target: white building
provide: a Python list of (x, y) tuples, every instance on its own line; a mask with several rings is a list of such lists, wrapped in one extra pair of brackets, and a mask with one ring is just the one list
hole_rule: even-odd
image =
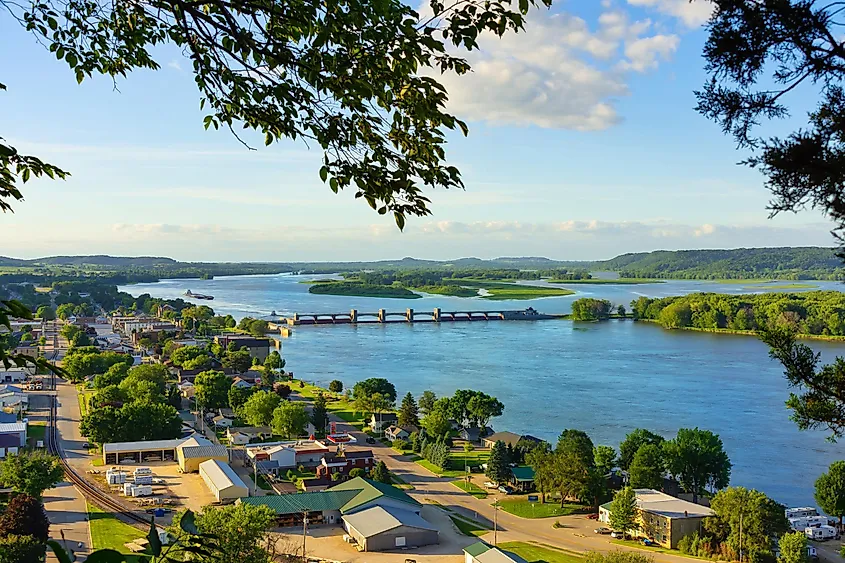
[(228, 464), (218, 460), (210, 459), (199, 464), (199, 473), (205, 482), (209, 489), (215, 495), (216, 501), (221, 502), (249, 496), (249, 490), (243, 481)]
[(24, 447), (26, 444), (27, 428), (27, 419), (22, 420), (24, 421), (12, 423), (0, 423), (0, 435), (9, 435), (17, 437), (18, 443), (20, 447)]

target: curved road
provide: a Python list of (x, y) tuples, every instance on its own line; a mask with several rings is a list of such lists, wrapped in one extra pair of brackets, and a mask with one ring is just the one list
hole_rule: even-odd
[[(582, 516), (555, 517), (538, 519), (524, 519), (494, 508), (490, 500), (482, 500), (463, 492), (450, 482), (455, 479), (439, 477), (380, 442), (370, 445), (365, 442), (368, 436), (334, 415), (330, 415), (330, 420), (337, 423), (338, 430), (352, 434), (360, 444), (372, 449), (377, 458), (384, 461), (388, 468), (405, 482), (415, 487), (408, 493), (421, 503), (437, 503), (474, 520), (488, 524), (492, 528), (495, 517), (498, 523), (497, 541), (529, 541), (538, 542), (576, 552), (595, 551), (629, 550), (641, 552), (652, 556), (657, 563), (690, 563), (691, 558), (647, 550), (640, 550), (611, 543), (608, 537), (594, 534), (597, 523)], [(483, 538), (491, 544), (495, 540), (491, 531)], [(558, 520), (563, 526), (557, 529), (552, 526)]]

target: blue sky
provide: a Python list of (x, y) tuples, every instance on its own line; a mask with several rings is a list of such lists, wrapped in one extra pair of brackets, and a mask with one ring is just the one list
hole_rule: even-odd
[[(447, 155), (463, 172), (467, 191), (431, 191), (433, 216), (410, 219), (404, 233), (349, 193), (332, 194), (317, 177), (321, 153), (291, 141), (250, 152), (226, 132), (205, 131), (190, 66), (176, 49), (156, 50), (159, 72), (138, 71), (115, 84), (102, 76), (77, 85), (71, 72), (7, 17), (0, 18), (0, 79), (9, 90), (0, 94), (0, 134), (20, 149), (41, 156), (73, 173), (67, 182), (34, 181), (24, 187), (26, 199), (0, 220), (0, 235), (13, 242), (3, 252), (20, 257), (66, 254), (166, 255), (185, 260), (342, 260), (414, 257), (441, 259), (468, 256), (542, 255), (562, 259), (606, 258), (625, 252), (665, 249), (790, 245), (831, 245), (830, 226), (817, 211), (767, 219), (768, 194), (758, 173), (736, 165), (743, 156), (716, 126), (694, 112), (694, 90), (705, 82), (701, 50), (709, 5), (701, 0), (569, 0), (530, 15), (525, 33), (501, 39), (484, 38), (481, 52), (469, 56), (475, 70), (470, 76), (442, 78), (451, 95), (450, 110), (469, 121), (470, 136), (451, 138)], [(796, 121), (776, 125), (771, 131), (783, 131)]]

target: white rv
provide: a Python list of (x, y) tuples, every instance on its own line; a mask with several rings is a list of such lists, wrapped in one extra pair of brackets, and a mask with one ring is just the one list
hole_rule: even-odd
[(820, 515), (815, 507), (799, 507), (797, 508), (786, 508), (785, 513), (787, 519), (798, 518), (803, 518)]
[(816, 541), (824, 541), (836, 538), (838, 533), (834, 527), (826, 525), (815, 527), (809, 527), (805, 528), (804, 532), (808, 539)]

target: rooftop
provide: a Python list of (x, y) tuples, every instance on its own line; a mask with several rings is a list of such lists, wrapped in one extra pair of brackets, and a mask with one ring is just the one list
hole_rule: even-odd
[(529, 466), (520, 466), (511, 468), (511, 471), (514, 477), (518, 481), (534, 481), (535, 477), (535, 473), (533, 468)]
[(398, 488), (357, 477), (324, 491), (244, 498), (240, 501), (250, 504), (267, 506), (279, 514), (288, 514), (306, 511), (314, 511), (337, 510), (344, 514), (352, 512), (358, 507), (384, 496), (416, 507), (420, 504)]
[(184, 458), (217, 457), (224, 457), (228, 458), (228, 451), (226, 447), (222, 445), (202, 445), (198, 446), (188, 446), (180, 448)]
[(393, 507), (375, 506), (353, 514), (343, 516), (345, 522), (364, 536), (368, 538), (401, 526), (406, 526), (421, 529), (436, 531), (438, 530), (419, 515), (413, 512)]
[(0, 423), (0, 434), (5, 433), (11, 433), (26, 432), (27, 424), (24, 422), (13, 422), (9, 423)]
[(103, 453), (131, 452), (155, 450), (161, 450), (174, 449), (180, 446), (187, 446), (210, 445), (210, 441), (200, 435), (195, 435), (190, 437), (168, 440), (143, 441), (108, 443), (103, 445)]
[(675, 519), (693, 517), (705, 517), (712, 516), (714, 513), (710, 508), (689, 502), (652, 489), (634, 489), (637, 499), (637, 507), (644, 511)]
[(237, 475), (230, 465), (219, 460), (208, 460), (203, 462), (199, 465), (200, 471), (204, 472), (218, 490), (222, 490), (234, 486), (241, 487), (248, 490), (242, 479)]

